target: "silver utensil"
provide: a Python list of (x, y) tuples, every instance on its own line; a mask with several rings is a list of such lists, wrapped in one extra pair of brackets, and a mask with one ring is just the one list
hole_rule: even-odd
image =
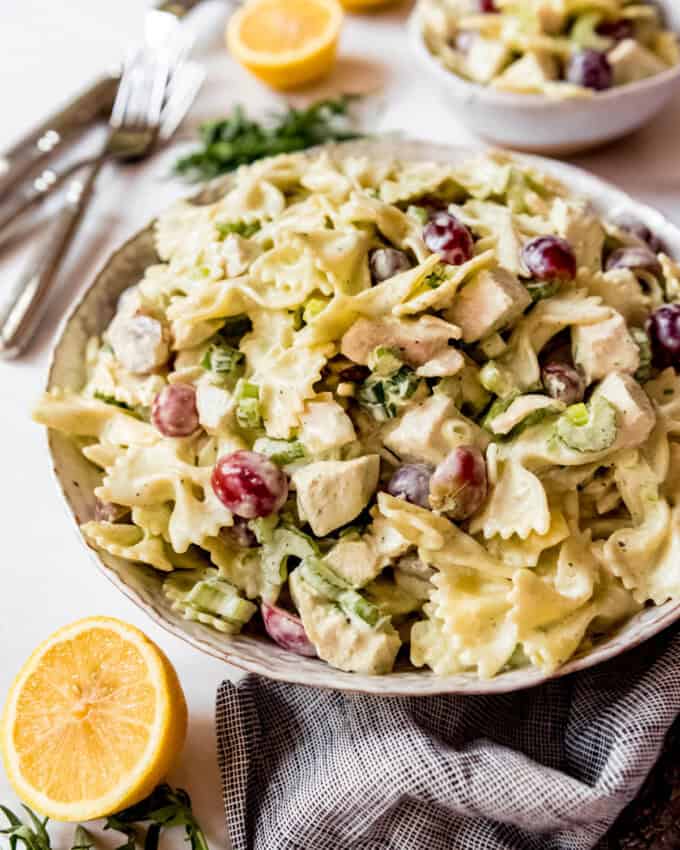
[(110, 158), (125, 161), (141, 159), (150, 152), (158, 136), (162, 109), (173, 65), (182, 51), (174, 44), (152, 48), (146, 47), (129, 55), (124, 67), (109, 124), (110, 128), (106, 142), (99, 156), (84, 167), (82, 176), (74, 178), (67, 187), (63, 206), (56, 215), (44, 248), (33, 267), (20, 279), (0, 317), (0, 356), (7, 358), (15, 357), (27, 347), (41, 319), (47, 293), (89, 200), (97, 177), (104, 163)]
[[(0, 206), (0, 235), (22, 215), (52, 194), (69, 178), (89, 164), (94, 163), (99, 155), (80, 160), (60, 170), (49, 167), (44, 169), (29, 181), (18, 185), (8, 200)], [(205, 72), (202, 66), (193, 62), (183, 62), (178, 70), (173, 73), (169, 83), (166, 99), (162, 109), (159, 136), (159, 141), (164, 142), (171, 138), (194, 100), (205, 78)]]
[[(8, 191), (30, 171), (37, 168), (51, 157), (72, 136), (91, 124), (94, 120), (106, 118), (110, 113), (116, 93), (120, 74), (118, 69), (109, 76), (96, 80), (70, 102), (49, 117), (39, 126), (28, 132), (7, 150), (0, 153), (0, 198), (6, 197)], [(170, 19), (183, 17), (199, 5), (202, 0), (162, 0), (148, 13), (148, 17), (161, 14)]]

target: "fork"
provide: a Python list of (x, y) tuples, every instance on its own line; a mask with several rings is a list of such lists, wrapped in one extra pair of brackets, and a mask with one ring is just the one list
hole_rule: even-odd
[(131, 51), (126, 60), (110, 120), (107, 138), (98, 156), (84, 166), (82, 175), (71, 180), (66, 189), (64, 203), (56, 215), (45, 246), (34, 265), (20, 278), (0, 316), (0, 356), (10, 358), (19, 355), (30, 342), (42, 316), (47, 294), (90, 199), (98, 175), (104, 163), (110, 159), (125, 161), (139, 160), (150, 152), (158, 135), (162, 108), (172, 71), (183, 55), (177, 44), (170, 40), (162, 44)]

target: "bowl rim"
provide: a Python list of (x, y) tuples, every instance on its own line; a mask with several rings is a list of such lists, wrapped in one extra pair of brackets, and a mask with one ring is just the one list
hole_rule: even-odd
[[(227, 635), (220, 635), (222, 642), (219, 649), (186, 628), (172, 622), (158, 606), (147, 600), (104, 562), (99, 552), (85, 540), (58, 469), (53, 445), (54, 433), (45, 427), (45, 440), (50, 458), (51, 471), (71, 526), (90, 557), (108, 580), (160, 627), (194, 647), (245, 672), (260, 675), (280, 682), (352, 693), (385, 696), (483, 695), (507, 693), (534, 687), (600, 664), (632, 649), (667, 628), (680, 618), (680, 600), (671, 600), (652, 609), (660, 612), (656, 619), (641, 624), (637, 632), (627, 635), (623, 643), (619, 642), (620, 631), (616, 631), (588, 652), (574, 657), (552, 672), (530, 667), (505, 672), (489, 679), (480, 679), (473, 672), (437, 677), (431, 670), (417, 669), (394, 672), (380, 676), (348, 672), (336, 669), (320, 659), (307, 659), (328, 675), (312, 682), (304, 673), (280, 672), (255, 660), (241, 658)], [(607, 193), (616, 203), (612, 213), (622, 207), (663, 232), (672, 233), (680, 246), (680, 229), (659, 211), (633, 198), (608, 181), (598, 177), (579, 167), (536, 155), (511, 152), (508, 156), (543, 169), (564, 182), (578, 194), (592, 194), (598, 189)], [(345, 151), (360, 147), (359, 153), (369, 154), (371, 148), (378, 147), (382, 155), (409, 158), (437, 159), (432, 153), (421, 155), (422, 147), (442, 155), (476, 157), (481, 152), (473, 145), (445, 145), (410, 139), (385, 138), (354, 141), (317, 147), (305, 152), (307, 156), (324, 149)], [(112, 263), (154, 226), (155, 218), (128, 238), (107, 256), (90, 282), (82, 288), (56, 330), (50, 351), (45, 390), (52, 387), (61, 347), (72, 324), (78, 321), (80, 311), (92, 291), (97, 288)], [(208, 183), (201, 190), (179, 199), (203, 202), (226, 182), (223, 176)], [(278, 651), (299, 662), (300, 657), (277, 646)], [(583, 184), (574, 189), (573, 183)]]
[(467, 80), (459, 75), (443, 66), (425, 44), (420, 23), (420, 8), (417, 2), (407, 21), (407, 27), (411, 49), (429, 73), (450, 89), (456, 91), (462, 97), (473, 97), (484, 101), (487, 105), (505, 108), (527, 108), (533, 110), (545, 110), (580, 106), (586, 108), (586, 104), (610, 104), (614, 101), (643, 94), (651, 89), (660, 88), (677, 81), (680, 86), (680, 63), (660, 73), (636, 82), (626, 84), (580, 97), (562, 98), (539, 94), (512, 92), (507, 92)]

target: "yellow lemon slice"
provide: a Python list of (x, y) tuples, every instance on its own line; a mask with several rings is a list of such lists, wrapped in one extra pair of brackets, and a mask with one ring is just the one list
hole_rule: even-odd
[(317, 79), (329, 72), (335, 61), (338, 39), (343, 18), (342, 10), (338, 0), (250, 0), (232, 16), (227, 27), (227, 45), (234, 58), (259, 78), (276, 89), (289, 89)]
[(62, 821), (83, 821), (105, 816), (144, 799), (165, 776), (180, 753), (186, 735), (187, 707), (176, 673), (164, 653), (139, 630), (114, 618), (95, 617), (84, 619), (58, 630), (35, 650), (11, 686), (0, 724), (0, 748), (8, 777), (20, 799), (44, 815)]
[(397, 0), (341, 0), (343, 7), (350, 11), (370, 11), (379, 7), (389, 5), (395, 3)]

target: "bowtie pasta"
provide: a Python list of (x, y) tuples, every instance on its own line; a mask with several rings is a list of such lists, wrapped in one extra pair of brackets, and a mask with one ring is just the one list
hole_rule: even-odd
[(577, 0), (421, 0), (419, 12), (425, 45), (446, 69), (472, 82), (502, 91), (526, 94), (542, 94), (558, 98), (591, 95), (595, 92), (636, 82), (661, 73), (680, 63), (680, 51), (676, 34), (664, 29), (659, 8), (651, 3), (626, 0), (599, 0), (592, 2)]
[(185, 617), (230, 635), (262, 624), (273, 640), (296, 653), (318, 657), (344, 670), (378, 674), (391, 672), (398, 654), (441, 675), (470, 671), (487, 678), (512, 667), (533, 665), (549, 672), (609, 633), (643, 606), (680, 598), (680, 378), (680, 270), (653, 233), (636, 219), (606, 220), (557, 181), (506, 155), (493, 154), (458, 165), (350, 157), (338, 151), (273, 158), (239, 170), (222, 198), (205, 206), (180, 201), (156, 221), (157, 262), (122, 297), (106, 332), (86, 345), (87, 380), (80, 392), (52, 391), (37, 404), (36, 420), (73, 436), (90, 462), (101, 469), (96, 516), (81, 528), (91, 545), (161, 572), (167, 601)]

